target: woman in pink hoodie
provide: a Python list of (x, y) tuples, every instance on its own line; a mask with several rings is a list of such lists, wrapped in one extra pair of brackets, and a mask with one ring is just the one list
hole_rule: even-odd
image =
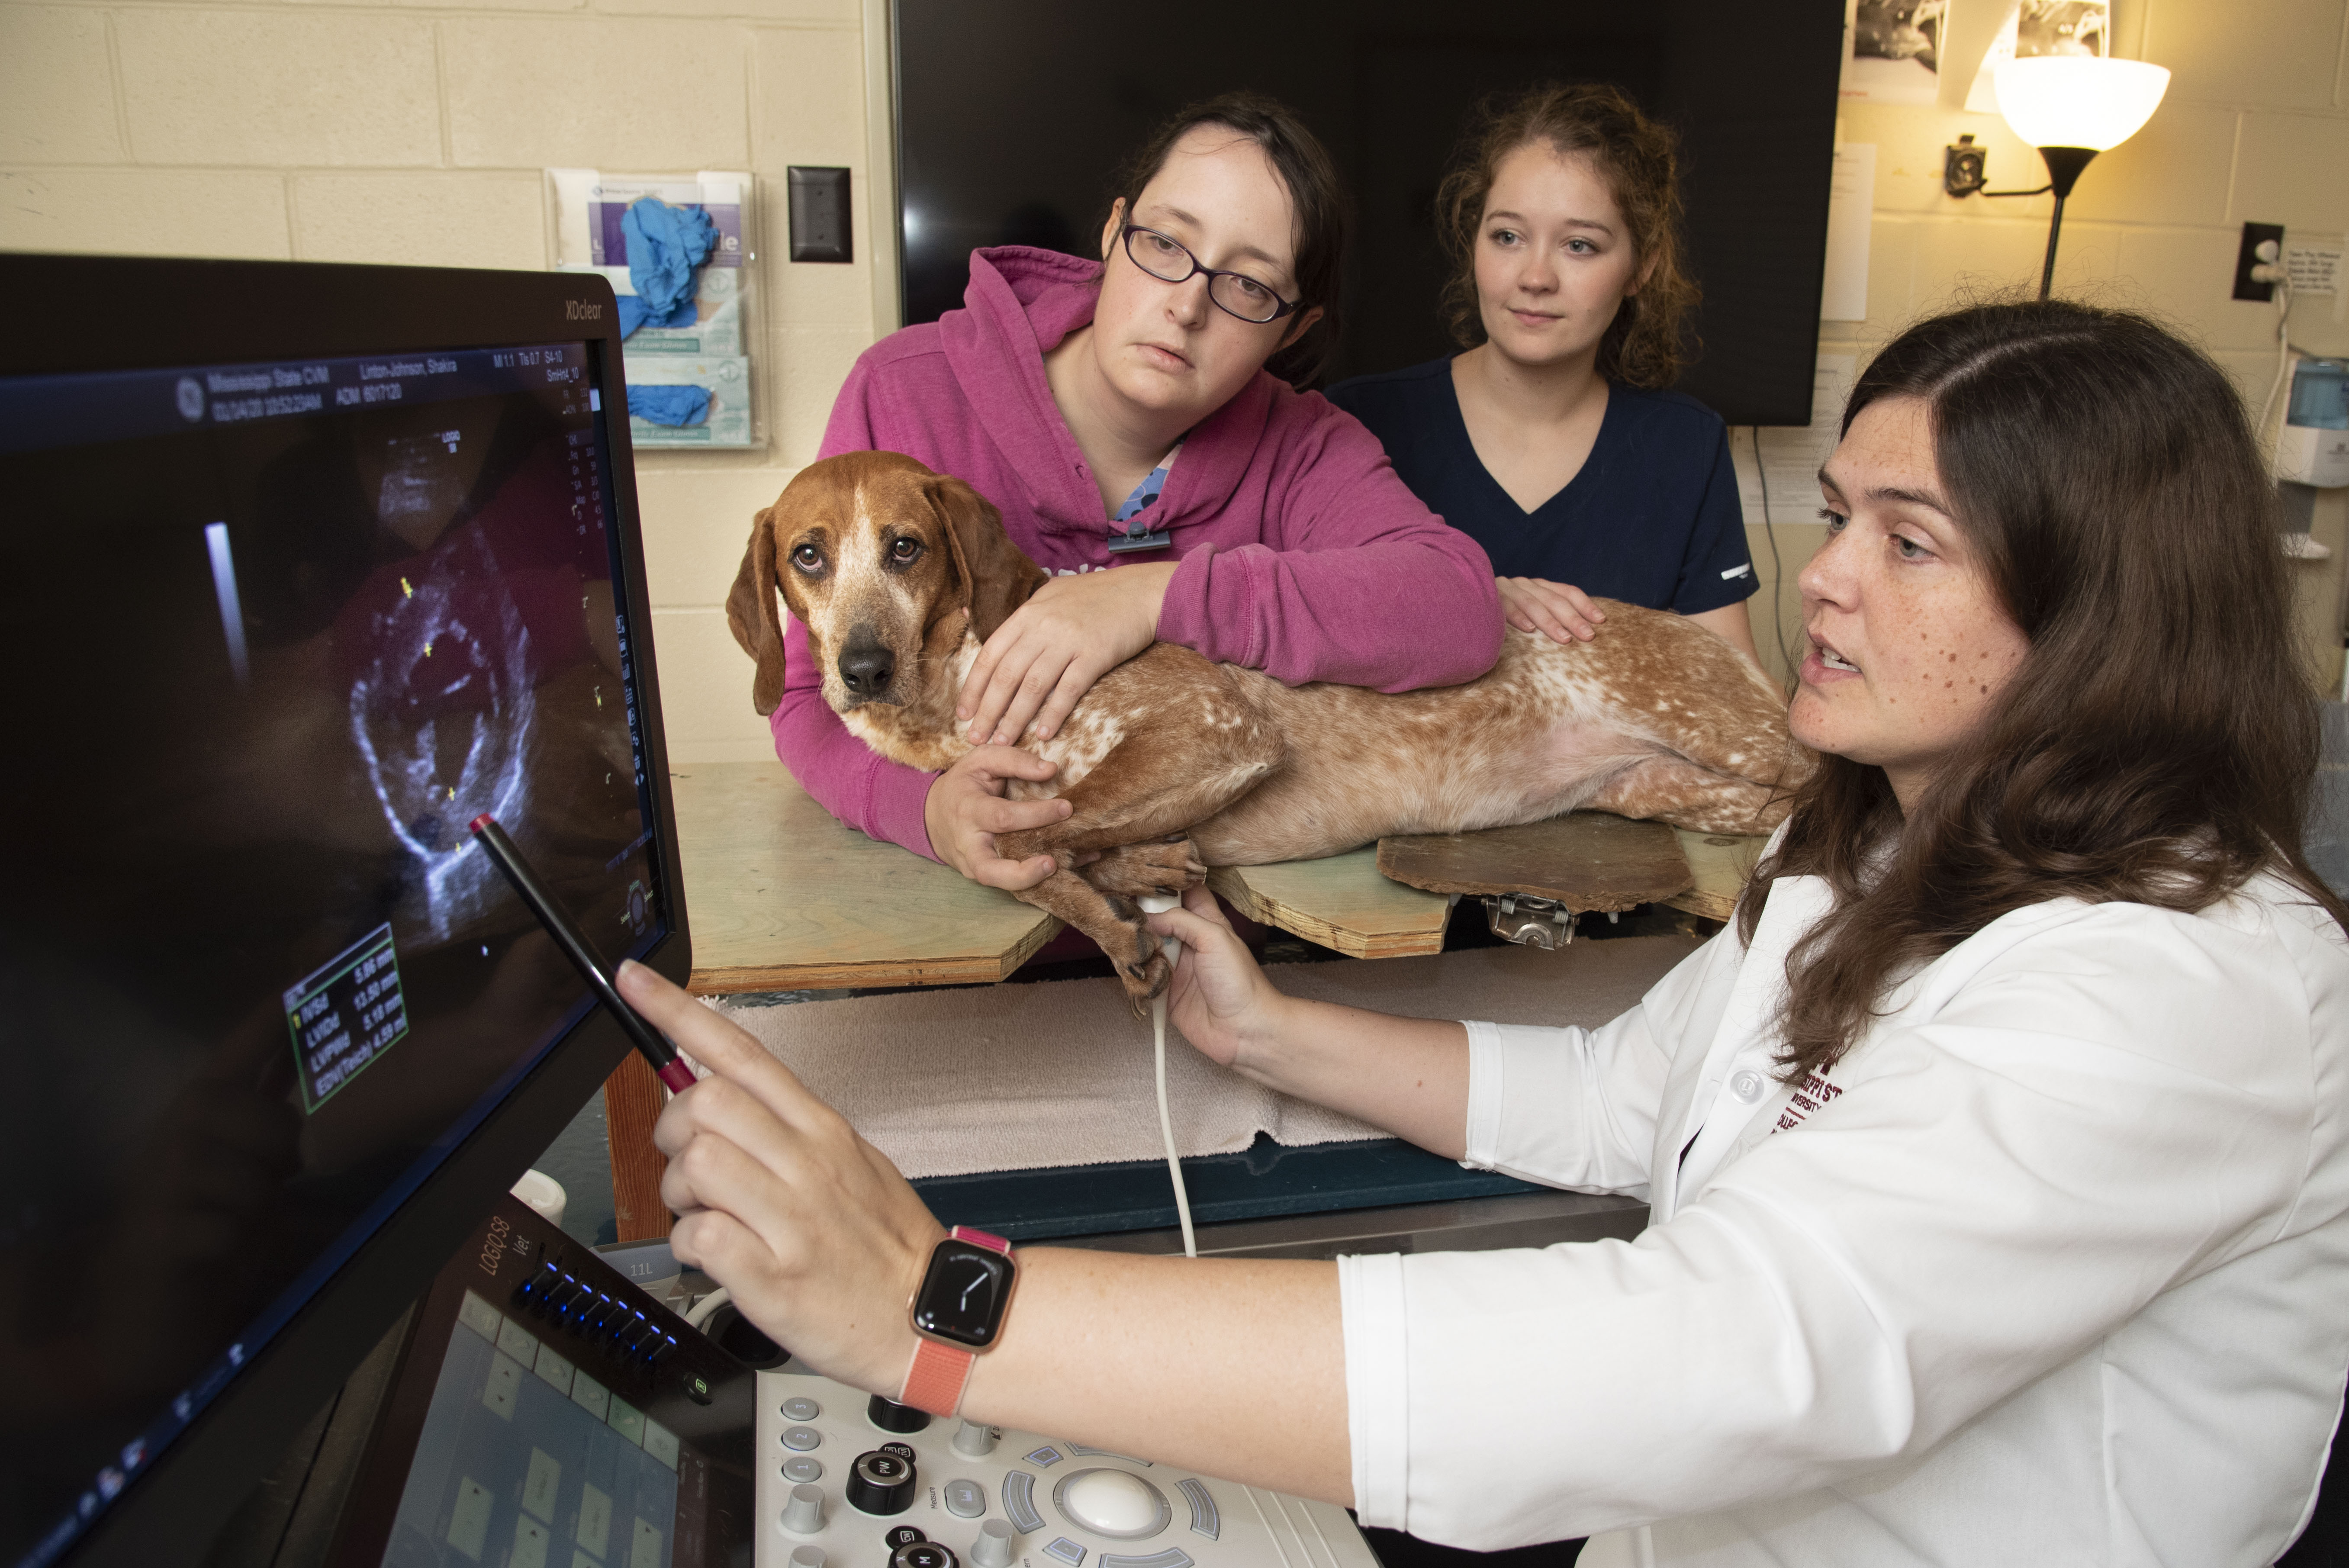
[(1055, 576), (988, 639), (973, 669), (958, 716), (984, 743), (943, 774), (887, 763), (850, 733), (824, 701), (803, 627), (787, 626), (787, 689), (771, 721), (778, 753), (804, 788), (842, 820), (1000, 888), (1028, 888), (1051, 871), (1049, 857), (1017, 863), (994, 854), (993, 835), (1061, 819), (1066, 802), (1003, 799), (1008, 778), (1047, 779), (1053, 768), (1012, 742), (1050, 737), (1097, 677), (1160, 639), (1297, 682), (1328, 680), (1395, 691), (1474, 680), (1496, 659), (1504, 628), (1491, 567), (1481, 547), (1433, 515), (1396, 478), (1376, 438), (1318, 395), (1292, 389), (1317, 371), (1332, 334), (1344, 226), (1337, 178), (1324, 151), (1286, 109), (1250, 95), (1231, 95), (1179, 114), (1138, 157), (1103, 229), (1101, 264), (1019, 246), (974, 253), (965, 308), (889, 336), (861, 357), (837, 400), (821, 451), (895, 450), (970, 483), (1000, 510), (1010, 538)]

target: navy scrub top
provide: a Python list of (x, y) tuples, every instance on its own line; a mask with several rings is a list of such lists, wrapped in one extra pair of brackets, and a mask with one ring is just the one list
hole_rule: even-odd
[(1692, 616), (1741, 602), (1759, 588), (1745, 538), (1737, 483), (1721, 417), (1687, 395), (1611, 384), (1602, 423), (1588, 460), (1571, 482), (1530, 514), (1520, 508), (1485, 467), (1473, 448), (1453, 385), (1449, 358), (1408, 369), (1348, 379), (1326, 395), (1381, 439), (1400, 478), (1433, 512), (1484, 545), (1496, 576), (1531, 577), (1570, 584), (1589, 594)]

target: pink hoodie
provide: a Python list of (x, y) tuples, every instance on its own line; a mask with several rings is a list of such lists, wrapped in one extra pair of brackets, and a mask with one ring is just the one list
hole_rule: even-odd
[[(1480, 545), (1432, 514), (1396, 478), (1379, 441), (1350, 416), (1262, 372), (1191, 431), (1148, 520), (1173, 534), (1172, 556), (1182, 562), (1164, 597), (1157, 634), (1216, 659), (1263, 670), (1287, 683), (1333, 680), (1392, 691), (1464, 682), (1485, 673), (1497, 658), (1504, 628), (1489, 562)], [(1088, 466), (1051, 399), (1042, 356), (1092, 317), (1100, 265), (1041, 249), (1006, 247), (973, 253), (965, 308), (892, 334), (862, 355), (838, 396), (819, 455), (862, 450), (896, 451), (968, 482), (1000, 510), (1009, 537), (1041, 566), (1061, 575), (1111, 567), (1110, 523)], [(825, 702), (804, 628), (793, 618), (786, 626), (786, 688), (771, 722), (778, 753), (804, 789), (843, 822), (932, 857), (923, 815), (933, 774), (885, 761), (850, 732)]]

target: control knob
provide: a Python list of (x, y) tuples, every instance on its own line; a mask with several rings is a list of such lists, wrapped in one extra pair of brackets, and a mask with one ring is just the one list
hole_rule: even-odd
[(970, 1549), (970, 1559), (976, 1568), (1009, 1568), (1013, 1560), (1014, 1533), (1011, 1526), (1004, 1520), (989, 1518), (984, 1521)]
[(801, 1483), (792, 1488), (782, 1516), (782, 1528), (795, 1534), (812, 1535), (823, 1529), (823, 1494), (821, 1488), (812, 1483)]
[(959, 1568), (958, 1560), (949, 1549), (936, 1542), (923, 1541), (900, 1546), (892, 1555), (890, 1568)]
[(954, 1451), (970, 1458), (984, 1457), (995, 1449), (1000, 1435), (999, 1429), (982, 1423), (976, 1423), (966, 1418), (962, 1420), (951, 1441)]
[(926, 1429), (931, 1419), (929, 1414), (917, 1408), (891, 1401), (881, 1396), (874, 1395), (868, 1405), (868, 1419), (879, 1429), (900, 1434), (913, 1434)]
[(844, 1489), (849, 1504), (868, 1515), (889, 1516), (903, 1512), (912, 1504), (918, 1488), (915, 1464), (896, 1454), (877, 1450), (860, 1455), (854, 1463)]

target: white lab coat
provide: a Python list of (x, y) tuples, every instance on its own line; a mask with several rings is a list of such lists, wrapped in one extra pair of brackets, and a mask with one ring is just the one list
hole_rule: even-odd
[(1823, 881), (1781, 878), (1747, 952), (1730, 929), (1678, 967), (1628, 1013), (1596, 1031), (1472, 1023), (1468, 1161), (1558, 1187), (1646, 1194), (1653, 1222), (1639, 1239), (1504, 1251), (1340, 1260), (1354, 1488), (1361, 1521), (1477, 1549), (1614, 1532), (1585, 1550), (1585, 1568), (1621, 1565), (2270, 1564), (2303, 1524), (2341, 1406), (2349, 1350), (2349, 950), (2325, 914), (2273, 877), (2199, 915), (2061, 899), (2006, 915), (1910, 978), (1820, 1092), (1795, 1100), (1774, 1075), (1771, 1032), (1789, 947), (1829, 905)]

